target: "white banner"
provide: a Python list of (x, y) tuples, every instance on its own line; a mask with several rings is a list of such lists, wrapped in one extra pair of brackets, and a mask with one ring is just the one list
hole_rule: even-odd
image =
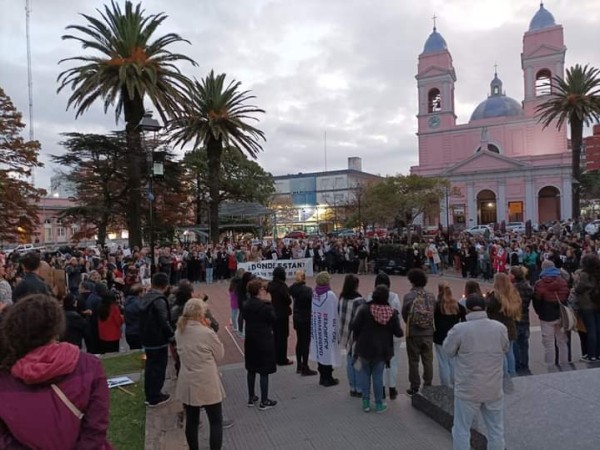
[(313, 277), (313, 258), (301, 258), (303, 259), (281, 260), (267, 260), (251, 262), (239, 263), (238, 262), (237, 267), (248, 271), (257, 276), (264, 279), (271, 280), (275, 267), (282, 266), (286, 271), (286, 278), (294, 278), (296, 271), (303, 269), (305, 272), (307, 277)]

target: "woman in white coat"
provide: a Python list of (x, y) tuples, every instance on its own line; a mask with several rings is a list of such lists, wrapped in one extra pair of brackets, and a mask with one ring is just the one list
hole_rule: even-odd
[(222, 401), (225, 395), (219, 374), (216, 362), (224, 357), (224, 348), (217, 335), (210, 327), (210, 323), (206, 318), (207, 305), (202, 299), (192, 298), (185, 305), (182, 316), (179, 318), (175, 335), (181, 366), (176, 389), (176, 397), (183, 403), (186, 415), (186, 425), (185, 429), (186, 439), (190, 450), (195, 450), (199, 449), (198, 436), (198, 430), (201, 406), (206, 411), (210, 425), (210, 450), (221, 450), (223, 425), (222, 410)]

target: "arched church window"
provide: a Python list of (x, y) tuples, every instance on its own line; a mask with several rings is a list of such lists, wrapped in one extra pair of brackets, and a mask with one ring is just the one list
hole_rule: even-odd
[(536, 96), (540, 96), (549, 95), (551, 92), (551, 72), (547, 69), (543, 69), (538, 72), (536, 76), (535, 87)]
[[(487, 150), (495, 153), (500, 154), (500, 150), (496, 145), (489, 143), (488, 142)], [(476, 152), (480, 152), (482, 149), (482, 147), (479, 147)]]
[(428, 113), (438, 112), (441, 111), (441, 94), (439, 90), (440, 89), (434, 88), (429, 91), (428, 98)]

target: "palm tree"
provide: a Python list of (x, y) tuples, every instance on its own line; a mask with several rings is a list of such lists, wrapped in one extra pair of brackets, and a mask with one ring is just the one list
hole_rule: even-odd
[(556, 120), (556, 125), (560, 130), (567, 120), (570, 126), (572, 154), (572, 190), (573, 194), (572, 211), (572, 217), (576, 220), (580, 215), (580, 187), (582, 170), (581, 165), (581, 151), (583, 136), (583, 125), (589, 126), (592, 121), (598, 121), (600, 117), (600, 70), (587, 65), (583, 67), (578, 64), (566, 70), (566, 76), (562, 78), (558, 76), (553, 77), (552, 91), (545, 102), (537, 106), (537, 114), (545, 129)]
[(173, 32), (154, 38), (156, 30), (167, 17), (164, 13), (147, 15), (139, 3), (135, 6), (126, 0), (124, 10), (113, 0), (110, 6), (105, 4), (104, 11), (98, 10), (100, 18), (82, 14), (87, 23), (83, 25), (70, 25), (65, 29), (78, 31), (82, 37), (66, 34), (61, 39), (79, 41), (84, 50), (91, 49), (97, 53), (92, 56), (79, 56), (63, 59), (59, 63), (74, 61), (80, 64), (64, 71), (58, 76), (59, 92), (69, 86), (72, 92), (66, 108), (75, 107), (77, 118), (99, 99), (103, 102), (105, 113), (114, 105), (116, 120), (124, 114), (127, 146), (128, 201), (128, 215), (127, 219), (130, 247), (142, 245), (141, 221), (141, 175), (144, 165), (141, 132), (138, 126), (145, 112), (144, 101), (147, 97), (164, 121), (175, 116), (184, 98), (183, 93), (191, 82), (174, 64), (179, 61), (187, 61), (195, 65), (195, 61), (184, 55), (170, 52), (167, 48), (172, 44), (188, 41)]
[(201, 81), (196, 81), (190, 86), (184, 115), (172, 122), (173, 138), (176, 145), (184, 144), (193, 141), (195, 148), (205, 147), (207, 151), (209, 178), (209, 189), (210, 233), (213, 244), (219, 241), (219, 221), (218, 214), (220, 201), (221, 163), (224, 147), (233, 147), (245, 152), (254, 159), (262, 148), (258, 140), (265, 140), (263, 132), (247, 123), (248, 120), (258, 120), (254, 115), (265, 111), (245, 103), (255, 97), (247, 91), (239, 91), (241, 83), (234, 80), (226, 84), (225, 80), (226, 74), (215, 75), (213, 71)]

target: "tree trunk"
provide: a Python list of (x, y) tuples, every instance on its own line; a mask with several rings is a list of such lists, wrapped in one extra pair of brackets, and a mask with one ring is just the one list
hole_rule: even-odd
[(575, 220), (580, 217), (580, 201), (581, 179), (581, 149), (582, 143), (583, 125), (582, 121), (577, 118), (572, 116), (570, 121), (571, 131), (572, 161), (572, 207), (571, 218)]
[(100, 221), (98, 225), (97, 232), (98, 240), (97, 238), (97, 243), (102, 249), (105, 246), (107, 237), (107, 231), (109, 218), (107, 214), (102, 214), (101, 220)]
[(220, 200), (221, 160), (223, 150), (221, 140), (214, 139), (211, 135), (207, 144), (208, 166), (209, 173), (208, 180), (210, 198), (209, 207), (210, 215), (209, 220), (210, 234), (211, 242), (216, 245), (219, 241), (220, 232), (219, 231), (219, 218), (218, 216)]
[(196, 225), (198, 225), (202, 224), (202, 219), (203, 199), (200, 193), (201, 180), (199, 175), (198, 177), (197, 175), (196, 182), (196, 189), (195, 210), (196, 208), (195, 215), (195, 221)]
[[(141, 131), (138, 127), (139, 123), (143, 117), (144, 112), (143, 101), (141, 97), (136, 96), (133, 100), (126, 100), (124, 103), (124, 109), (126, 124), (127, 164), (128, 187), (127, 192), (127, 222), (129, 247), (132, 249), (135, 247), (142, 248), (141, 204), (142, 200), (141, 187), (141, 172), (147, 170), (144, 155), (144, 149), (142, 148)], [(124, 97), (128, 98), (127, 92), (123, 92)]]

